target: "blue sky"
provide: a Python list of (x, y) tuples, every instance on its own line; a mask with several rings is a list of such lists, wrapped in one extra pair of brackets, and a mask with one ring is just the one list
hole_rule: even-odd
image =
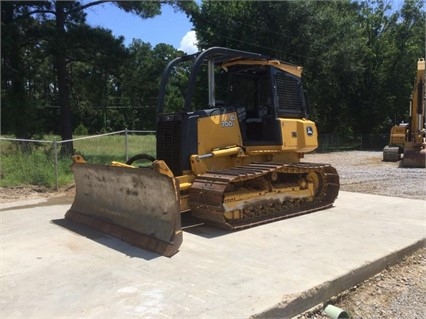
[(194, 44), (195, 38), (195, 33), (190, 30), (194, 27), (184, 13), (180, 12), (175, 12), (172, 7), (166, 5), (162, 6), (162, 14), (153, 18), (147, 19), (143, 19), (133, 14), (124, 12), (112, 4), (107, 3), (92, 7), (86, 10), (87, 16), (87, 23), (93, 26), (99, 26), (111, 30), (114, 36), (125, 36), (124, 42), (127, 47), (134, 39), (139, 39), (154, 46), (159, 43), (164, 43), (169, 44), (187, 53), (193, 53), (198, 50)]
[[(195, 32), (190, 30), (194, 27), (185, 14), (179, 11), (175, 12), (171, 6), (167, 5), (162, 5), (162, 14), (153, 18), (147, 19), (143, 19), (133, 14), (124, 12), (108, 2), (104, 4), (95, 6), (86, 10), (87, 16), (87, 23), (93, 26), (100, 26), (107, 29), (110, 29), (115, 36), (125, 36), (125, 45), (127, 46), (131, 43), (133, 39), (139, 39), (154, 46), (160, 43), (164, 43), (169, 44), (189, 54), (197, 52), (196, 44)], [(388, 0), (394, 10), (399, 10), (403, 4), (403, 0)], [(196, 1), (200, 4), (201, 0)]]

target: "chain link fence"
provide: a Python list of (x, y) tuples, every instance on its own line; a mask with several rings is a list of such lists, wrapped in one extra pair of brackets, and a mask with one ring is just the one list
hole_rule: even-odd
[(332, 134), (320, 134), (318, 138), (319, 148), (315, 151), (323, 153), (338, 151), (354, 150), (375, 151), (382, 151), (385, 146), (389, 143), (390, 134), (361, 134), (353, 136), (347, 136)]
[(58, 190), (61, 185), (65, 185), (74, 182), (70, 169), (70, 165), (72, 161), (70, 157), (61, 155), (60, 149), (62, 144), (72, 141), (75, 154), (81, 154), (89, 163), (100, 163), (105, 164), (114, 161), (126, 162), (132, 156), (143, 153), (155, 156), (155, 131), (126, 130), (97, 135), (78, 137), (71, 140), (61, 140), (55, 136), (50, 136), (43, 139), (18, 139), (6, 137), (0, 137), (0, 187), (7, 186), (16, 186), (29, 184), (46, 186)]
[[(41, 185), (58, 190), (60, 186), (68, 185), (73, 183), (73, 177), (70, 170), (71, 158), (61, 155), (60, 150), (63, 143), (73, 141), (74, 154), (80, 154), (90, 163), (106, 164), (115, 161), (125, 162), (134, 155), (142, 153), (156, 157), (156, 142), (155, 131), (126, 130), (91, 136), (77, 137), (71, 140), (61, 141), (59, 137), (51, 136), (44, 139), (17, 139), (5, 137), (0, 137), (0, 186)], [(350, 137), (333, 134), (321, 134), (319, 138), (319, 146), (316, 152), (328, 152), (352, 150), (364, 150), (381, 151), (388, 143), (390, 134), (362, 134)]]

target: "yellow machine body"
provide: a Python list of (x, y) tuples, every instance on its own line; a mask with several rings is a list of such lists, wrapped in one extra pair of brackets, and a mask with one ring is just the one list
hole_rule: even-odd
[[(132, 162), (107, 165), (95, 165), (86, 163), (81, 157), (74, 157), (73, 169), (76, 185), (76, 197), (65, 217), (106, 232), (138, 246), (170, 257), (177, 252), (182, 241), (180, 213), (188, 212), (205, 223), (230, 230), (244, 228), (331, 207), (339, 191), (339, 178), (336, 169), (327, 164), (301, 163), (300, 158), (317, 148), (318, 133), (315, 123), (308, 119), (308, 109), (301, 81), (302, 68), (254, 53), (215, 47), (191, 56), (184, 56), (170, 62), (164, 72), (160, 88), (157, 122), (156, 156), (150, 168), (137, 168)], [(168, 79), (177, 64), (189, 61), (193, 62), (184, 104), (181, 111), (173, 113), (164, 112), (164, 98)], [(197, 107), (193, 101), (196, 77), (202, 65), (208, 67), (208, 107)], [(220, 94), (227, 97), (225, 101), (215, 99)], [(151, 158), (143, 153), (134, 158)]]
[(417, 72), (413, 87), (413, 91), (409, 103), (409, 122), (398, 124), (392, 127), (390, 134), (390, 140), (389, 145), (384, 148), (383, 153), (383, 161), (396, 161), (400, 160), (402, 155), (401, 167), (413, 167), (426, 168), (426, 128), (425, 105), (425, 61), (423, 57), (417, 61)]

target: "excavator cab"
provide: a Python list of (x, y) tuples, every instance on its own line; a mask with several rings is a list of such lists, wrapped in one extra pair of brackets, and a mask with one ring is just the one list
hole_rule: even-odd
[[(76, 185), (76, 196), (73, 204), (66, 214), (66, 218), (94, 227), (143, 248), (168, 256), (175, 254), (182, 242), (180, 214), (186, 211), (205, 223), (226, 229), (235, 230), (331, 207), (339, 191), (339, 178), (336, 169), (327, 164), (300, 163), (304, 153), (315, 150), (317, 146), (317, 132), (315, 123), (308, 119), (308, 109), (301, 79), (302, 68), (260, 54), (219, 47), (214, 47), (201, 52), (176, 58), (169, 63), (163, 72), (158, 98), (156, 140), (156, 156), (150, 167), (137, 168), (130, 163), (113, 163), (109, 165), (96, 165), (85, 163), (80, 159), (72, 164)], [(168, 84), (173, 76), (189, 68), (190, 71), (182, 105), (166, 105)], [(148, 158), (147, 154), (138, 156)]]

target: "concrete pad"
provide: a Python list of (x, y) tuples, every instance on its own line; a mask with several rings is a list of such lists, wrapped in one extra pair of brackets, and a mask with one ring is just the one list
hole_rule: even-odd
[(0, 203), (1, 245), (0, 309), (2, 318), (45, 318), (49, 317), (74, 318), (78, 317), (91, 318), (133, 317), (150, 318), (245, 318), (253, 317), (289, 318), (325, 300), (337, 290), (347, 289), (356, 281), (362, 281), (411, 250), (424, 245), (426, 230), (426, 201), (405, 199), (355, 193), (340, 192), (334, 208), (237, 232), (227, 232), (205, 226), (189, 227), (184, 232), (184, 240), (179, 252), (170, 259), (131, 246), (114, 238), (64, 220), (64, 215), (71, 203), (61, 204), (57, 201), (25, 202), (4, 205)]

